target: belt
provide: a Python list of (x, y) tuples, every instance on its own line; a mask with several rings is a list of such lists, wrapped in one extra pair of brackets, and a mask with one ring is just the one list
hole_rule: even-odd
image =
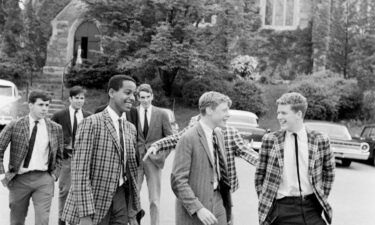
[(308, 194), (310, 195), (296, 196), (289, 196), (279, 199), (277, 199), (277, 202), (284, 203), (289, 203), (300, 202), (302, 198), (302, 201), (305, 201), (316, 200), (316, 196), (313, 194)]

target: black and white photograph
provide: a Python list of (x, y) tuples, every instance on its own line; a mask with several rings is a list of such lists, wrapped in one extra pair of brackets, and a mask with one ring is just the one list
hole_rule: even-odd
[(0, 0), (0, 225), (374, 225), (375, 199), (375, 0)]

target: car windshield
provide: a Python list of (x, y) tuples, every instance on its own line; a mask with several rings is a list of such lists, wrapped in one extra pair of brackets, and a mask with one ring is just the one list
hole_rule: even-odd
[(7, 96), (11, 97), (12, 95), (12, 88), (13, 87), (9, 86), (0, 85), (0, 96)]
[(306, 123), (305, 126), (309, 129), (318, 131), (327, 135), (331, 138), (335, 139), (346, 140), (352, 140), (352, 138), (348, 130), (345, 126), (332, 124), (316, 123)]
[(248, 123), (253, 125), (257, 125), (258, 123), (257, 124), (257, 120), (256, 118), (245, 115), (231, 115), (228, 120), (229, 123)]

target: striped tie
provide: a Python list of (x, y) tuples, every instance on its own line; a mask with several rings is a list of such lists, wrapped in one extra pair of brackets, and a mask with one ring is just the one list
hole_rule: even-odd
[[(213, 138), (214, 154), (216, 171), (218, 176), (219, 181), (221, 181), (225, 183), (225, 184), (229, 186), (229, 181), (226, 168), (225, 163), (223, 156), (220, 152), (218, 143), (218, 139), (215, 132), (213, 132)], [(217, 169), (217, 162), (219, 162), (219, 172)]]

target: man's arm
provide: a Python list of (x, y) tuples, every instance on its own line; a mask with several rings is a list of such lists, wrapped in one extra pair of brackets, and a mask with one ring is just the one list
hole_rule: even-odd
[(259, 154), (253, 149), (248, 145), (245, 144), (243, 139), (237, 129), (231, 127), (227, 127), (227, 132), (223, 132), (224, 135), (228, 135), (228, 137), (225, 137), (230, 140), (231, 146), (228, 146), (234, 153), (236, 157), (239, 157), (243, 159), (249, 163), (254, 166), (256, 166), (259, 160)]
[(90, 176), (90, 168), (92, 155), (92, 151), (94, 151), (94, 147), (95, 133), (93, 123), (91, 119), (85, 119), (78, 128), (77, 132), (77, 136), (75, 150), (73, 154), (71, 172), (72, 176), (71, 191), (73, 191), (75, 199), (75, 203), (77, 207), (78, 212), (78, 216), (81, 218), (89, 216), (95, 214), (95, 206), (93, 194), (91, 185)]
[(192, 147), (191, 143), (186, 136), (181, 138), (179, 143), (176, 148), (176, 152), (174, 160), (173, 165), (171, 176), (171, 186), (173, 191), (178, 199), (183, 205), (189, 214), (192, 215), (196, 213), (201, 209), (205, 207), (203, 205), (195, 195), (193, 191), (188, 182), (190, 171), (191, 163)]
[(319, 142), (319, 149), (323, 149), (324, 153), (323, 162), (323, 175), (322, 179), (323, 183), (323, 189), (325, 197), (328, 197), (330, 193), (334, 181), (335, 175), (335, 160), (333, 152), (330, 147), (330, 143), (328, 138), (326, 137), (322, 140), (324, 141)]
[(4, 154), (11, 140), (12, 133), (13, 127), (15, 122), (12, 122), (6, 126), (5, 127), (0, 134), (0, 174), (4, 174), (5, 173), (4, 162), (3, 163), (4, 158)]
[(261, 193), (264, 180), (267, 171), (266, 170), (267, 166), (268, 154), (269, 149), (271, 149), (273, 145), (273, 141), (272, 140), (267, 133), (263, 138), (261, 147), (259, 151), (259, 161), (258, 161), (255, 173), (255, 185), (258, 196), (259, 197)]

